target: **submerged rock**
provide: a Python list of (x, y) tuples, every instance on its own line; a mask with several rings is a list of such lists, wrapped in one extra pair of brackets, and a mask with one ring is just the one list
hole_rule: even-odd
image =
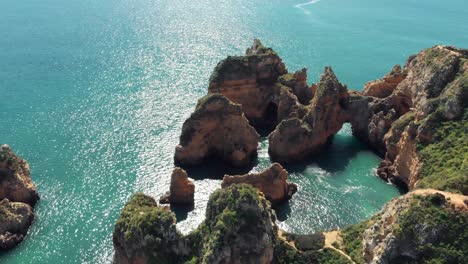
[(26, 235), (29, 228), (34, 218), (34, 214), (30, 205), (24, 203), (18, 202), (12, 202), (5, 198), (0, 201), (0, 250), (4, 250), (11, 249), (22, 241)]
[(168, 203), (172, 204), (189, 205), (194, 205), (194, 200), (195, 186), (192, 180), (190, 180), (186, 171), (178, 167), (173, 170), (171, 177), (170, 191), (161, 197), (159, 202), (162, 204), (166, 204)]
[(176, 147), (175, 158), (176, 164), (185, 165), (197, 165), (210, 158), (217, 158), (222, 160), (233, 166), (241, 167), (249, 165), (257, 153), (257, 148), (259, 140), (259, 136), (255, 130), (248, 122), (241, 110), (241, 106), (232, 102), (224, 96), (217, 94), (212, 94), (204, 97), (199, 100), (194, 113), (184, 122), (180, 139), (180, 144)]
[(293, 183), (287, 182), (288, 177), (288, 173), (279, 163), (274, 163), (271, 167), (264, 171), (260, 173), (251, 173), (243, 175), (225, 175), (221, 184), (222, 188), (226, 188), (234, 184), (238, 184), (242, 183), (249, 184), (253, 186), (259, 190), (264, 194), (266, 199), (275, 204), (292, 198), (292, 195), (297, 192), (297, 185)]

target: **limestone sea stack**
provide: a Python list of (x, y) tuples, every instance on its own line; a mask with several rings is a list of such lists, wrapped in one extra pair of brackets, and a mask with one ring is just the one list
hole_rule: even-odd
[(0, 147), (0, 250), (11, 249), (22, 241), (26, 235), (29, 228), (34, 218), (34, 214), (32, 208), (40, 198), (35, 186), (31, 180), (29, 166), (27, 161), (17, 156), (7, 144)]
[(259, 139), (259, 136), (256, 131), (249, 123), (245, 117), (239, 104), (235, 104), (225, 97), (219, 94), (212, 94), (204, 97), (199, 100), (194, 113), (184, 122), (179, 144), (176, 148), (175, 157), (176, 164), (185, 165), (197, 165), (211, 158), (216, 158), (224, 161), (232, 166), (241, 167), (249, 165), (256, 156)]
[(249, 121), (255, 126), (274, 126), (279, 122), (282, 117), (278, 115), (278, 110), (282, 93), (289, 92), (295, 99), (289, 102), (293, 105), (288, 105), (286, 109), (294, 106), (298, 100), (301, 102), (308, 102), (312, 96), (312, 90), (308, 87), (306, 70), (303, 69), (293, 74), (288, 73), (286, 68), (282, 60), (274, 50), (270, 48), (266, 48), (257, 38), (252, 47), (247, 50), (244, 56), (230, 56), (220, 62), (214, 70), (211, 76), (208, 90), (209, 94), (217, 93), (222, 94), (234, 102), (242, 105), (242, 109)]
[(166, 204), (168, 203), (178, 205), (194, 205), (194, 200), (195, 186), (192, 180), (190, 180), (186, 171), (178, 167), (173, 170), (171, 177), (170, 191), (164, 195), (160, 199), (160, 204)]
[(316, 91), (311, 103), (307, 108), (307, 112), (302, 118), (296, 117), (283, 120), (269, 136), (269, 147), (268, 151), (272, 159), (279, 162), (288, 162), (303, 159), (312, 154), (316, 154), (328, 140), (329, 138), (340, 130), (344, 122), (349, 119), (347, 111), (349, 98), (347, 88), (338, 81), (333, 71), (330, 67), (326, 67), (318, 83), (319, 84), (313, 85), (315, 91)]
[(242, 183), (252, 185), (264, 194), (267, 200), (274, 204), (290, 199), (293, 194), (297, 192), (297, 185), (293, 183), (287, 182), (289, 174), (280, 164), (274, 163), (270, 168), (260, 173), (251, 173), (243, 175), (225, 175), (221, 184), (222, 188), (226, 188), (234, 184), (238, 184)]

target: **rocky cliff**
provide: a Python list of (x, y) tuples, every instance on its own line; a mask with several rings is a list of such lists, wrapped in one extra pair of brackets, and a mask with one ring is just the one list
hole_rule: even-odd
[(222, 160), (231, 165), (241, 167), (250, 164), (256, 155), (259, 137), (255, 129), (248, 122), (241, 110), (241, 106), (232, 102), (224, 96), (217, 94), (212, 94), (204, 97), (199, 100), (194, 113), (184, 122), (180, 139), (180, 144), (176, 147), (175, 158), (176, 164), (185, 165), (197, 165), (210, 158), (216, 158)]
[(384, 123), (388, 120), (394, 120), (388, 128), (382, 139), (386, 156), (378, 171), (380, 176), (406, 186), (410, 189), (421, 187), (453, 191), (468, 194), (468, 175), (464, 169), (466, 161), (462, 154), (468, 150), (466, 145), (467, 137), (467, 122), (468, 116), (466, 108), (468, 100), (468, 51), (451, 47), (437, 46), (432, 48), (424, 50), (417, 55), (410, 58), (404, 70), (408, 74), (396, 87), (392, 94), (383, 100), (390, 109), (387, 113), (391, 116), (387, 119), (378, 113), (372, 117)]
[(466, 253), (468, 249), (468, 233), (465, 227), (468, 223), (468, 197), (461, 195), (429, 189), (421, 189), (395, 199), (385, 205), (381, 211), (369, 220), (359, 224), (345, 228), (340, 232), (343, 239), (342, 249), (357, 263), (387, 264), (396, 263), (465, 263), (468, 259)]
[[(251, 186), (243, 184), (235, 184), (229, 187), (215, 191), (210, 197), (206, 212), (206, 218), (200, 226), (188, 235), (183, 236), (176, 230), (174, 214), (164, 207), (157, 206), (156, 202), (151, 198), (142, 194), (136, 194), (124, 208), (119, 219), (116, 224), (113, 237), (116, 263), (172, 263), (240, 264), (301, 263), (351, 263), (335, 250), (323, 249), (324, 245), (323, 237), (319, 235), (302, 236), (280, 232), (275, 222), (276, 217), (264, 195)], [(328, 262), (333, 260), (338, 260), (341, 262)]]
[(7, 144), (0, 147), (0, 237), (0, 249), (9, 249), (15, 246), (23, 240), (34, 218), (34, 214), (32, 208), (40, 198), (30, 177), (30, 171), (28, 163), (23, 159), (17, 156)]
[(171, 176), (170, 191), (161, 197), (159, 202), (162, 204), (167, 204), (192, 205), (194, 204), (194, 200), (195, 186), (192, 180), (190, 180), (186, 171), (178, 167), (173, 170), (173, 172)]
[(274, 163), (270, 168), (260, 173), (251, 173), (244, 175), (225, 175), (221, 184), (222, 188), (226, 188), (234, 184), (240, 184), (242, 183), (252, 185), (264, 194), (265, 198), (274, 204), (293, 198), (291, 197), (297, 190), (297, 185), (293, 183), (287, 182), (289, 174), (280, 164)]

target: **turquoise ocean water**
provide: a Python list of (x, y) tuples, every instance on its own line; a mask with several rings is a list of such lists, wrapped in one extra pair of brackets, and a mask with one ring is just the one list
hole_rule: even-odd
[[(41, 198), (36, 208), (37, 217), (25, 241), (12, 251), (0, 254), (0, 263), (110, 263), (113, 254), (111, 236), (114, 224), (123, 205), (135, 191), (141, 191), (157, 197), (168, 189), (173, 153), (182, 124), (194, 108), (197, 99), (206, 93), (209, 75), (218, 61), (228, 55), (243, 53), (256, 36), (277, 50), (291, 71), (307, 66), (310, 81), (316, 81), (325, 65), (332, 65), (340, 81), (361, 90), (365, 82), (383, 76), (395, 64), (404, 62), (406, 57), (424, 48), (439, 44), (468, 47), (468, 5), (465, 0), (381, 0), (324, 0), (311, 2), (295, 0), (203, 0), (199, 1), (181, 0), (66, 0), (0, 0), (0, 144), (7, 143), (20, 155), (29, 161)], [(398, 190), (375, 177), (374, 171), (380, 159), (351, 136), (349, 125), (344, 127), (334, 139), (327, 153), (308, 162), (289, 167), (291, 180), (299, 184), (299, 191), (293, 199), (278, 209), (281, 229), (303, 233), (342, 226), (360, 221), (378, 211), (384, 203), (399, 194)], [(219, 180), (207, 175), (198, 178), (195, 209), (188, 213), (178, 212), (180, 231), (187, 232), (202, 222), (205, 204), (210, 193), (220, 185)], [(255, 171), (268, 167), (267, 143), (264, 139)]]

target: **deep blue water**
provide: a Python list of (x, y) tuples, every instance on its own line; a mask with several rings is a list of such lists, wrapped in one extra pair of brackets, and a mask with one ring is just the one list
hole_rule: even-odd
[[(34, 180), (41, 195), (41, 201), (36, 207), (37, 218), (24, 242), (12, 251), (0, 255), (0, 263), (109, 263), (113, 257), (111, 233), (122, 206), (134, 192), (141, 191), (157, 197), (168, 189), (173, 153), (183, 122), (195, 107), (196, 99), (206, 93), (209, 75), (218, 61), (228, 55), (242, 54), (256, 36), (277, 50), (292, 71), (307, 66), (310, 81), (316, 81), (325, 65), (331, 65), (340, 80), (351, 88), (362, 89), (365, 82), (383, 76), (394, 64), (403, 63), (408, 56), (424, 48), (439, 44), (468, 47), (468, 4), (462, 0), (435, 1), (399, 0), (323, 0), (306, 5), (307, 0), (242, 0), (200, 1), (178, 0), (112, 0), (42, 0), (0, 0), (0, 144), (7, 143), (30, 163)], [(302, 233), (337, 227), (357, 222), (375, 213), (386, 201), (399, 194), (396, 189), (376, 178), (373, 171), (380, 159), (351, 136), (347, 125), (335, 138), (328, 152), (308, 162), (290, 167), (291, 180), (299, 184), (299, 191), (290, 203), (282, 206), (278, 212), (281, 228)], [(185, 233), (202, 221), (205, 204), (210, 193), (219, 186), (219, 179), (198, 179), (196, 183), (196, 206), (178, 225)], [(264, 140), (260, 152), (257, 171), (267, 167), (269, 163)]]

